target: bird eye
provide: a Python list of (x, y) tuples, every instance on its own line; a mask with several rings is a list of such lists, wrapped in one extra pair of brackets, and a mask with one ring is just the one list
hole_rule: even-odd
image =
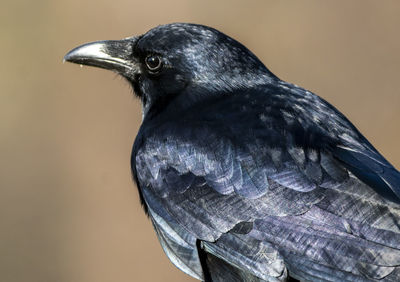
[(155, 72), (160, 70), (162, 66), (162, 62), (160, 57), (156, 55), (148, 55), (145, 60), (145, 62), (147, 67), (151, 72)]

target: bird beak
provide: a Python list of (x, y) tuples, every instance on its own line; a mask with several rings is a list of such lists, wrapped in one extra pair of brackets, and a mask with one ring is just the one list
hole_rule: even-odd
[(82, 65), (93, 66), (115, 71), (123, 75), (132, 77), (140, 71), (139, 65), (133, 57), (133, 48), (137, 40), (137, 37), (126, 38), (128, 39), (119, 40), (99, 41), (85, 44), (77, 47), (72, 50), (65, 55), (64, 60), (70, 62)]

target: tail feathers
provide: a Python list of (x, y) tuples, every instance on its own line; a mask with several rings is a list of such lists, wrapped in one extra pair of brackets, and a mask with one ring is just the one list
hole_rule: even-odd
[[(234, 282), (240, 282), (244, 281), (249, 282), (266, 282), (266, 281), (253, 275), (252, 273), (245, 271), (230, 264), (224, 260), (217, 257), (209, 253), (207, 255), (206, 263), (210, 273), (211, 277), (211, 282), (223, 282), (227, 281)], [(269, 282), (273, 280), (268, 280)]]

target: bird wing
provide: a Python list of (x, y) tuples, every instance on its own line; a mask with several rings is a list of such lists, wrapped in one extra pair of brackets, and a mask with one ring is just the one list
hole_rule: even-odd
[[(180, 258), (181, 263), (176, 265), (188, 273), (194, 268), (198, 269), (201, 264), (198, 260), (195, 239), (211, 242), (220, 242), (212, 245), (215, 257), (222, 257), (226, 260), (230, 254), (229, 262), (238, 265), (244, 265), (237, 255), (242, 252), (242, 257), (248, 256), (248, 271), (259, 277), (269, 280), (273, 277), (277, 279), (285, 274), (285, 265), (277, 250), (267, 242), (259, 242), (261, 248), (271, 250), (257, 260), (251, 258), (255, 250), (242, 239), (226, 237), (226, 243), (222, 240), (221, 236), (227, 233), (240, 223), (253, 221), (257, 218), (261, 218), (269, 213), (277, 215), (299, 214), (309, 209), (312, 204), (320, 200), (323, 196), (317, 191), (310, 191), (306, 196), (302, 193), (271, 182), (259, 187), (252, 183), (248, 172), (243, 170), (235, 158), (233, 153), (229, 154), (223, 144), (219, 147), (220, 153), (216, 150), (206, 154), (200, 153), (201, 148), (184, 141), (173, 138), (168, 138), (167, 144), (160, 145), (156, 139), (147, 138), (146, 143), (138, 152), (136, 156), (136, 165), (139, 182), (142, 188), (142, 192), (157, 230), (165, 237), (171, 238), (172, 244), (163, 238), (160, 239), (167, 254), (173, 253), (175, 257)], [(189, 234), (179, 236), (167, 231), (168, 226), (179, 226), (172, 229), (185, 231)], [(235, 191), (235, 187), (241, 188), (242, 185), (253, 185), (254, 192), (246, 193), (242, 188)], [(191, 237), (183, 244), (178, 244), (185, 237)], [(218, 164), (221, 159), (225, 160), (225, 164)], [(237, 254), (231, 253), (234, 249), (238, 250)], [(197, 277), (201, 276), (201, 272), (197, 271)], [(212, 149), (217, 144), (210, 144)], [(207, 142), (203, 139), (197, 139), (202, 142)], [(190, 253), (189, 257), (182, 253)], [(246, 247), (248, 254), (244, 253)]]
[[(164, 249), (177, 266), (187, 272), (195, 272), (198, 278), (202, 276), (200, 262), (196, 252), (196, 239), (202, 240), (202, 248), (215, 257), (256, 277), (266, 280), (283, 280), (286, 276), (286, 266), (290, 274), (300, 279), (363, 281), (370, 279), (399, 279), (399, 272), (396, 267), (400, 264), (400, 250), (399, 207), (385, 200), (387, 188), (393, 191), (400, 178), (398, 172), (385, 161), (348, 121), (329, 105), (309, 93), (304, 92), (298, 95), (302, 100), (292, 104), (267, 98), (253, 100), (244, 94), (237, 98), (203, 106), (201, 114), (193, 110), (178, 122), (166, 120), (145, 132), (141, 132), (143, 137), (134, 154), (134, 164), (139, 184)], [(375, 185), (374, 179), (379, 177), (386, 186)], [(313, 110), (307, 115), (303, 109)], [(364, 177), (366, 173), (374, 177)]]

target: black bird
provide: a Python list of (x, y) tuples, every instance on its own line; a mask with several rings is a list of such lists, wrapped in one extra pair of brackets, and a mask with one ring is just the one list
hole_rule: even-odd
[(309, 91), (281, 80), (269, 71), (258, 58), (239, 42), (212, 28), (196, 24), (176, 23), (156, 27), (145, 34), (117, 41), (102, 41), (81, 45), (64, 56), (66, 61), (113, 70), (127, 79), (143, 104), (143, 121), (133, 146), (131, 165), (142, 203), (152, 222), (165, 253), (178, 268), (197, 279), (208, 281), (285, 281), (291, 277), (303, 281), (400, 281), (400, 174), (336, 108)]

